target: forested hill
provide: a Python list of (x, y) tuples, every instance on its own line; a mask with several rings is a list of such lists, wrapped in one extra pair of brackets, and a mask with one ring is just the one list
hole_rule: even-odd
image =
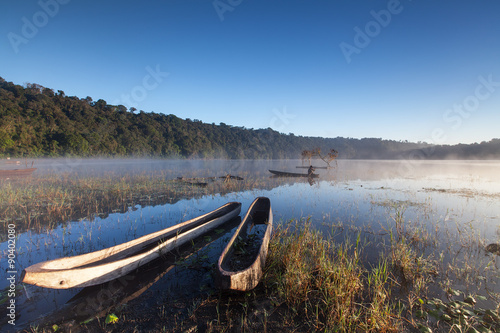
[(393, 141), (370, 138), (363, 139), (306, 137), (282, 134), (271, 129), (249, 129), (223, 124), (208, 124), (197, 120), (183, 119), (170, 115), (131, 110), (121, 105), (110, 105), (104, 100), (93, 101), (91, 97), (83, 99), (65, 95), (64, 91), (55, 92), (51, 89), (35, 84), (28, 84), (24, 87), (0, 78), (0, 156), (28, 156), (32, 157), (77, 155), (82, 156), (143, 156), (201, 158), (243, 158), (258, 159), (281, 158), (300, 158), (302, 151), (319, 147), (325, 153), (333, 148), (340, 152), (339, 158), (404, 158), (408, 156), (431, 158), (445, 158), (450, 156), (460, 158), (500, 158), (500, 140), (493, 140), (487, 143), (471, 145), (444, 146), (432, 147), (426, 144)]

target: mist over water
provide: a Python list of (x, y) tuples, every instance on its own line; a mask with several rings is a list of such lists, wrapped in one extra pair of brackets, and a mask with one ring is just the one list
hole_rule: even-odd
[[(38, 159), (27, 161), (38, 169), (34, 177), (51, 173), (67, 173), (71, 175), (90, 176), (98, 176), (107, 174), (126, 175), (160, 172), (164, 172), (173, 177), (195, 175), (200, 177), (222, 175), (229, 173), (245, 173), (263, 175), (269, 175), (267, 169), (272, 168), (294, 172), (305, 172), (305, 170), (296, 168), (296, 166), (308, 165), (308, 161), (294, 160), (181, 160), (159, 159), (91, 159), (69, 158), (57, 158), (53, 159)], [(316, 170), (323, 178), (339, 180), (359, 179), (364, 180), (376, 180), (390, 178), (423, 178), (435, 176), (451, 178), (455, 175), (457, 179), (468, 176), (476, 178), (481, 181), (500, 183), (499, 161), (493, 160), (429, 160), (425, 161), (415, 160), (338, 160), (331, 163), (332, 169), (327, 172), (320, 169)], [(318, 166), (326, 166), (324, 162), (316, 160), (311, 164)]]
[[(241, 217), (245, 214), (251, 202), (258, 196), (265, 196), (271, 199), (275, 223), (285, 223), (292, 219), (311, 222), (313, 226), (341, 242), (350, 236), (347, 229), (370, 230), (363, 235), (372, 240), (373, 251), (367, 251), (366, 260), (375, 260), (378, 255), (377, 247), (385, 238), (381, 236), (393, 221), (397, 209), (403, 212), (405, 220), (431, 232), (438, 230), (436, 237), (442, 237), (443, 244), (455, 240), (464, 243), (460, 231), (469, 230), (483, 245), (500, 241), (500, 161), (414, 161), (338, 160), (330, 170), (317, 169), (318, 179), (311, 183), (305, 178), (272, 178), (269, 169), (303, 173), (308, 170), (295, 167), (304, 164), (299, 160), (180, 160), (133, 159), (43, 159), (33, 161), (38, 170), (31, 176), (36, 180), (47, 176), (76, 177), (97, 177), (160, 174), (171, 180), (180, 177), (220, 177), (229, 174), (253, 181), (255, 187), (223, 194), (216, 193), (196, 198), (187, 198), (174, 203), (151, 206), (134, 206), (124, 213), (111, 213), (106, 218), (85, 219), (78, 221), (63, 221), (54, 229), (40, 234), (30, 231), (19, 234), (16, 242), (18, 275), (25, 267), (42, 261), (94, 251), (125, 242), (200, 215), (231, 201), (242, 202)], [(26, 284), (25, 291), (17, 297), (19, 323), (29, 323), (64, 306), (80, 289), (55, 291)], [(178, 278), (198, 285), (200, 276), (185, 270), (177, 269), (158, 280), (153, 288), (161, 294), (167, 284), (172, 295), (178, 292), (172, 283)], [(209, 260), (214, 262), (233, 233), (229, 232), (213, 245)], [(0, 290), (8, 287), (3, 271), (0, 280)], [(0, 248), (3, 259), (7, 251), (7, 243), (1, 243)], [(211, 278), (204, 276), (202, 282), (213, 288)], [(146, 300), (139, 298), (130, 303), (139, 304)], [(313, 161), (313, 165), (322, 166), (322, 161)]]

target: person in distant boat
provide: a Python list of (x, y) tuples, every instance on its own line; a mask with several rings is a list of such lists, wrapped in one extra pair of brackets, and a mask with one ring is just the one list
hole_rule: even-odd
[(315, 168), (311, 165), (308, 169), (308, 177), (310, 177), (314, 174)]

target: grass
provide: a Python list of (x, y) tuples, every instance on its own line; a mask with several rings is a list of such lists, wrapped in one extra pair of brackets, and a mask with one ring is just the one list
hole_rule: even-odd
[(370, 270), (366, 270), (360, 262), (361, 252), (359, 237), (356, 243), (351, 245), (347, 242), (342, 244), (336, 244), (325, 238), (308, 224), (301, 228), (292, 227), (288, 225), (278, 229), (271, 243), (269, 262), (266, 269), (265, 284), (274, 286), (271, 293), (285, 304), (291, 317), (306, 318), (307, 325), (312, 329), (322, 331), (334, 331), (355, 332), (361, 329), (365, 331), (379, 331), (394, 332), (400, 330), (400, 323), (396, 320), (399, 316), (396, 305), (390, 303), (389, 273), (387, 261), (382, 261)]
[[(418, 225), (405, 220), (401, 208), (395, 207), (400, 210), (394, 217), (392, 226), (387, 228), (390, 235), (390, 243), (380, 243), (379, 261), (368, 267), (362, 260), (365, 249), (358, 230), (355, 242), (346, 241), (337, 243), (314, 229), (309, 222), (299, 221), (278, 225), (269, 244), (269, 253), (263, 279), (256, 289), (245, 294), (236, 295), (220, 292), (208, 298), (192, 315), (170, 331), (177, 332), (185, 325), (192, 327), (208, 327), (210, 332), (260, 331), (303, 332), (317, 331), (326, 332), (398, 332), (402, 331), (441, 332), (492, 332), (500, 329), (498, 322), (500, 307), (498, 295), (490, 295), (488, 300), (483, 296), (474, 296), (449, 288), (442, 291), (448, 296), (443, 300), (434, 296), (438, 287), (444, 287), (441, 281), (451, 272), (446, 272), (430, 251), (425, 251), (426, 247), (434, 246), (433, 236)], [(476, 305), (476, 300), (489, 301), (489, 309)]]
[[(105, 176), (71, 177), (67, 174), (55, 174), (33, 178), (29, 178), (14, 180), (0, 180), (0, 223), (0, 241), (5, 241), (6, 229), (9, 223), (15, 223), (17, 233), (29, 230), (40, 232), (46, 229), (51, 229), (63, 222), (84, 219), (92, 219), (98, 216), (105, 217), (112, 212), (123, 212), (136, 205), (153, 205), (177, 202), (182, 199), (189, 199), (217, 193), (223, 194), (229, 192), (268, 186), (249, 177), (242, 180), (234, 179), (211, 179), (206, 187), (197, 186), (171, 177), (167, 172), (158, 172), (145, 174), (127, 175), (109, 174)], [(201, 182), (206, 178), (198, 177)]]
[(397, 283), (390, 261), (383, 258), (375, 265), (367, 269), (361, 260), (364, 250), (361, 245), (360, 233), (354, 244), (349, 242), (335, 243), (313, 228), (310, 222), (298, 221), (291, 221), (285, 224), (278, 224), (269, 245), (269, 253), (266, 263), (264, 276), (260, 284), (250, 292), (235, 294), (222, 291), (208, 297), (188, 318), (171, 329), (172, 332), (180, 332), (186, 327), (208, 327), (207, 332), (276, 332), (308, 332), (312, 331), (331, 332), (397, 332), (412, 327), (411, 322), (404, 319), (403, 306), (398, 298), (393, 296), (392, 292)]

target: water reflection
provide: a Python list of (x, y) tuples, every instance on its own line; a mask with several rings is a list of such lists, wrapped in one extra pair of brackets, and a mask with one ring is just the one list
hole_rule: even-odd
[[(406, 228), (418, 230), (418, 237), (427, 237), (425, 242), (415, 243), (421, 254), (431, 255), (456, 269), (440, 272), (439, 279), (451, 279), (456, 287), (468, 288), (472, 278), (463, 271), (465, 263), (477, 271), (491, 262), (493, 254), (487, 256), (483, 248), (489, 243), (498, 243), (500, 239), (500, 167), (499, 161), (429, 161), (423, 162), (387, 161), (338, 161), (338, 167), (328, 170), (317, 169), (320, 178), (311, 183), (307, 179), (283, 178), (271, 178), (268, 169), (289, 170), (302, 163), (298, 161), (199, 161), (126, 160), (122, 161), (94, 160), (35, 161), (38, 170), (33, 178), (56, 172), (68, 172), (70, 176), (105, 175), (111, 172), (130, 173), (164, 172), (168, 178), (233, 175), (242, 176), (249, 188), (184, 199), (174, 203), (131, 207), (127, 212), (113, 213), (93, 220), (63, 221), (55, 229), (40, 234), (30, 231), (18, 234), (16, 239), (17, 269), (19, 275), (23, 268), (38, 262), (97, 250), (121, 243), (164, 228), (214, 209), (230, 201), (242, 202), (242, 215), (257, 196), (270, 197), (276, 225), (292, 219), (308, 220), (316, 227), (339, 242), (362, 233), (364, 239), (366, 267), (377, 260), (388, 242), (389, 231), (399, 213), (403, 215)], [(199, 291), (199, 285), (192, 286), (192, 281), (200, 281), (211, 289), (210, 265), (216, 262), (224, 246), (225, 237), (221, 236), (212, 247), (207, 247), (191, 257), (203, 258), (203, 264), (171, 267), (173, 262), (166, 260), (157, 266), (148, 266), (143, 275), (132, 277), (138, 281), (124, 285), (119, 280), (108, 286), (83, 290), (53, 290), (24, 285), (19, 291), (16, 300), (19, 323), (31, 323), (40, 316), (49, 313), (64, 319), (77, 312), (76, 308), (101, 294), (102, 302), (92, 309), (95, 314), (115, 306), (106, 301), (106, 290), (118, 294), (123, 302), (130, 302), (139, 308), (156, 307), (157, 303), (170, 304), (168, 300), (175, 297), (177, 291), (187, 298)], [(492, 276), (484, 276), (475, 288), (483, 293), (487, 289), (496, 292), (500, 291)], [(3, 291), (8, 285), (2, 266), (0, 287)], [(7, 242), (0, 244), (3, 265), (7, 250)]]

